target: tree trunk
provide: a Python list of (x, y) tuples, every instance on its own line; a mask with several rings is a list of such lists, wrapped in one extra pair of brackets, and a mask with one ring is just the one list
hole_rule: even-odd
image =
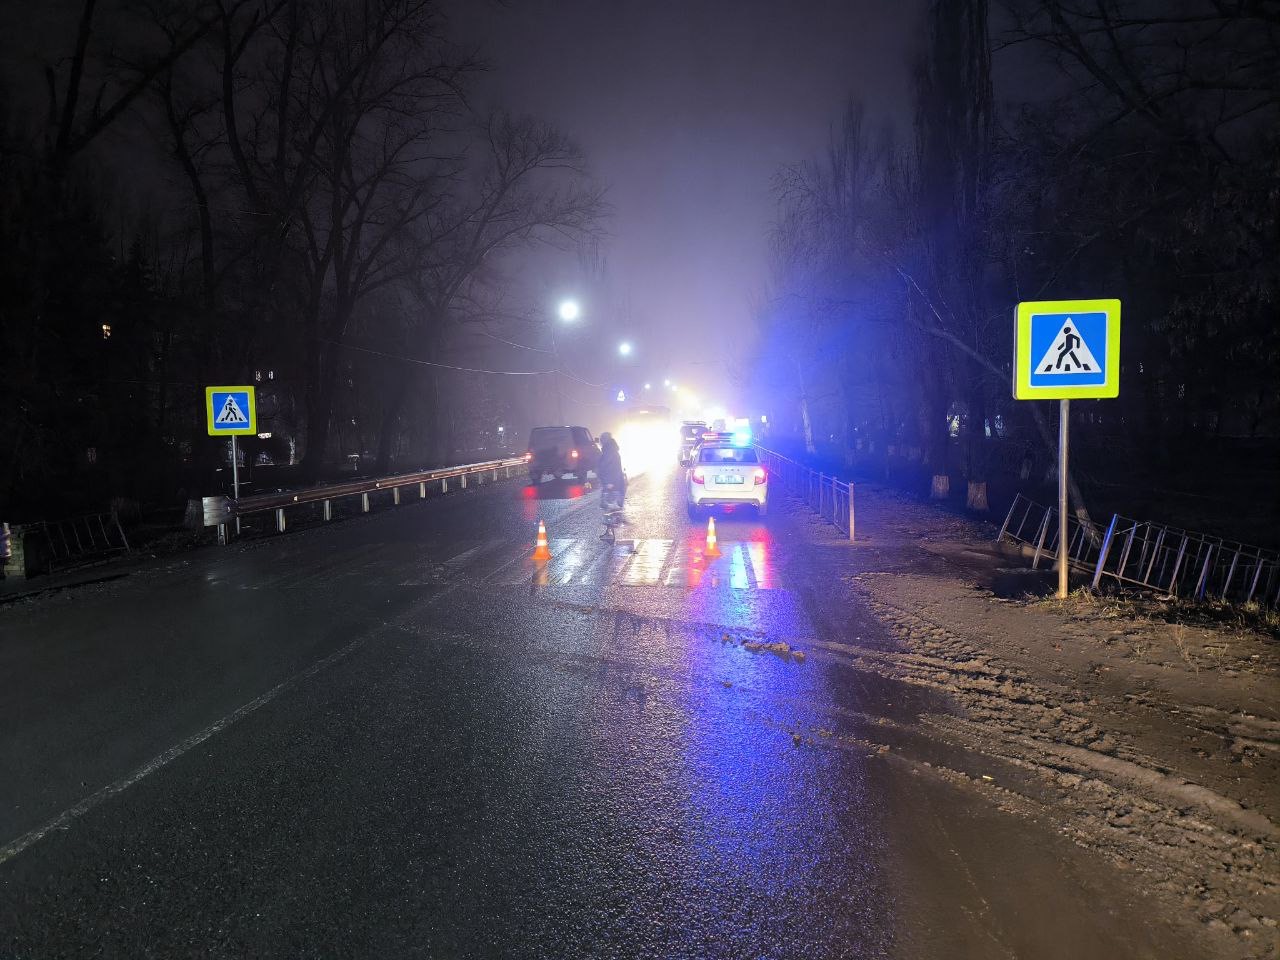
[(987, 492), (987, 481), (976, 482), (971, 479), (968, 484), (966, 504), (967, 509), (977, 512), (989, 512), (989, 506)]
[(402, 364), (395, 376), (395, 381), (383, 412), (379, 427), (378, 448), (376, 466), (376, 472), (384, 476), (389, 470), (393, 444), (396, 436), (400, 413), (407, 398), (412, 377), (411, 372)]
[(333, 402), (335, 389), (339, 348), (335, 345), (315, 342), (311, 351), (315, 362), (311, 367), (307, 391), (307, 437), (306, 448), (301, 464), (304, 477), (313, 482), (319, 480), (330, 433)]

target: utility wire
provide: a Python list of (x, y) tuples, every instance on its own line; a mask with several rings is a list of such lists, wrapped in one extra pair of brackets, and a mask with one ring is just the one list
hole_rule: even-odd
[(416, 358), (392, 354), (351, 344), (328, 340), (322, 342), (345, 349), (390, 359), (436, 368), (453, 370), (462, 372), (512, 376), (537, 376), (560, 375), (589, 387), (602, 387), (604, 383), (595, 383), (575, 376), (566, 372), (553, 370), (527, 371), (496, 370), (484, 368), (477, 368), (429, 361)]

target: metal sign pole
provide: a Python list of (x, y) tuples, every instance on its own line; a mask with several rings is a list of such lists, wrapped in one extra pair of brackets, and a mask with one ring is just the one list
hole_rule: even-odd
[(1059, 539), (1058, 548), (1058, 582), (1057, 597), (1064, 600), (1068, 595), (1068, 467), (1069, 439), (1069, 399), (1061, 399), (1060, 406), (1059, 452), (1058, 477)]
[[(231, 453), (233, 484), (233, 500), (239, 501), (238, 458), (236, 436), (234, 434), (230, 437), (231, 447)], [(235, 520), (236, 534), (240, 535), (240, 519), (238, 515)]]

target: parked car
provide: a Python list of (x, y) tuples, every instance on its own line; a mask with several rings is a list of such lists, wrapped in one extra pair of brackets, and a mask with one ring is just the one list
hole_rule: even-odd
[(704, 509), (715, 506), (748, 505), (755, 506), (760, 517), (767, 515), (768, 483), (767, 473), (754, 448), (730, 443), (704, 443), (696, 449), (694, 464), (688, 472), (687, 491), (687, 509), (690, 518), (696, 520)]
[(526, 455), (529, 466), (530, 483), (539, 484), (547, 474), (556, 479), (571, 477), (584, 480), (596, 470), (600, 457), (600, 448), (588, 429), (581, 426), (547, 426), (534, 428), (531, 432)]
[(707, 423), (703, 421), (686, 420), (681, 423), (680, 430), (680, 442), (679, 461), (681, 465), (688, 465), (692, 458), (694, 448), (700, 443), (702, 435), (707, 429)]

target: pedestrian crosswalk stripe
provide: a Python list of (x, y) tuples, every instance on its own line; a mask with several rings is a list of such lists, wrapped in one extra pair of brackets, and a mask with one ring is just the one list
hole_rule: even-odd
[(770, 566), (767, 545), (759, 543), (722, 543), (720, 557), (706, 557), (700, 544), (686, 544), (671, 539), (655, 538), (610, 543), (578, 538), (554, 538), (550, 540), (551, 559), (544, 561), (529, 559), (506, 568), (499, 576), (514, 583), (527, 579), (540, 586), (606, 585), (617, 586), (662, 586), (675, 588), (724, 587), (736, 590), (774, 590), (776, 578)]

